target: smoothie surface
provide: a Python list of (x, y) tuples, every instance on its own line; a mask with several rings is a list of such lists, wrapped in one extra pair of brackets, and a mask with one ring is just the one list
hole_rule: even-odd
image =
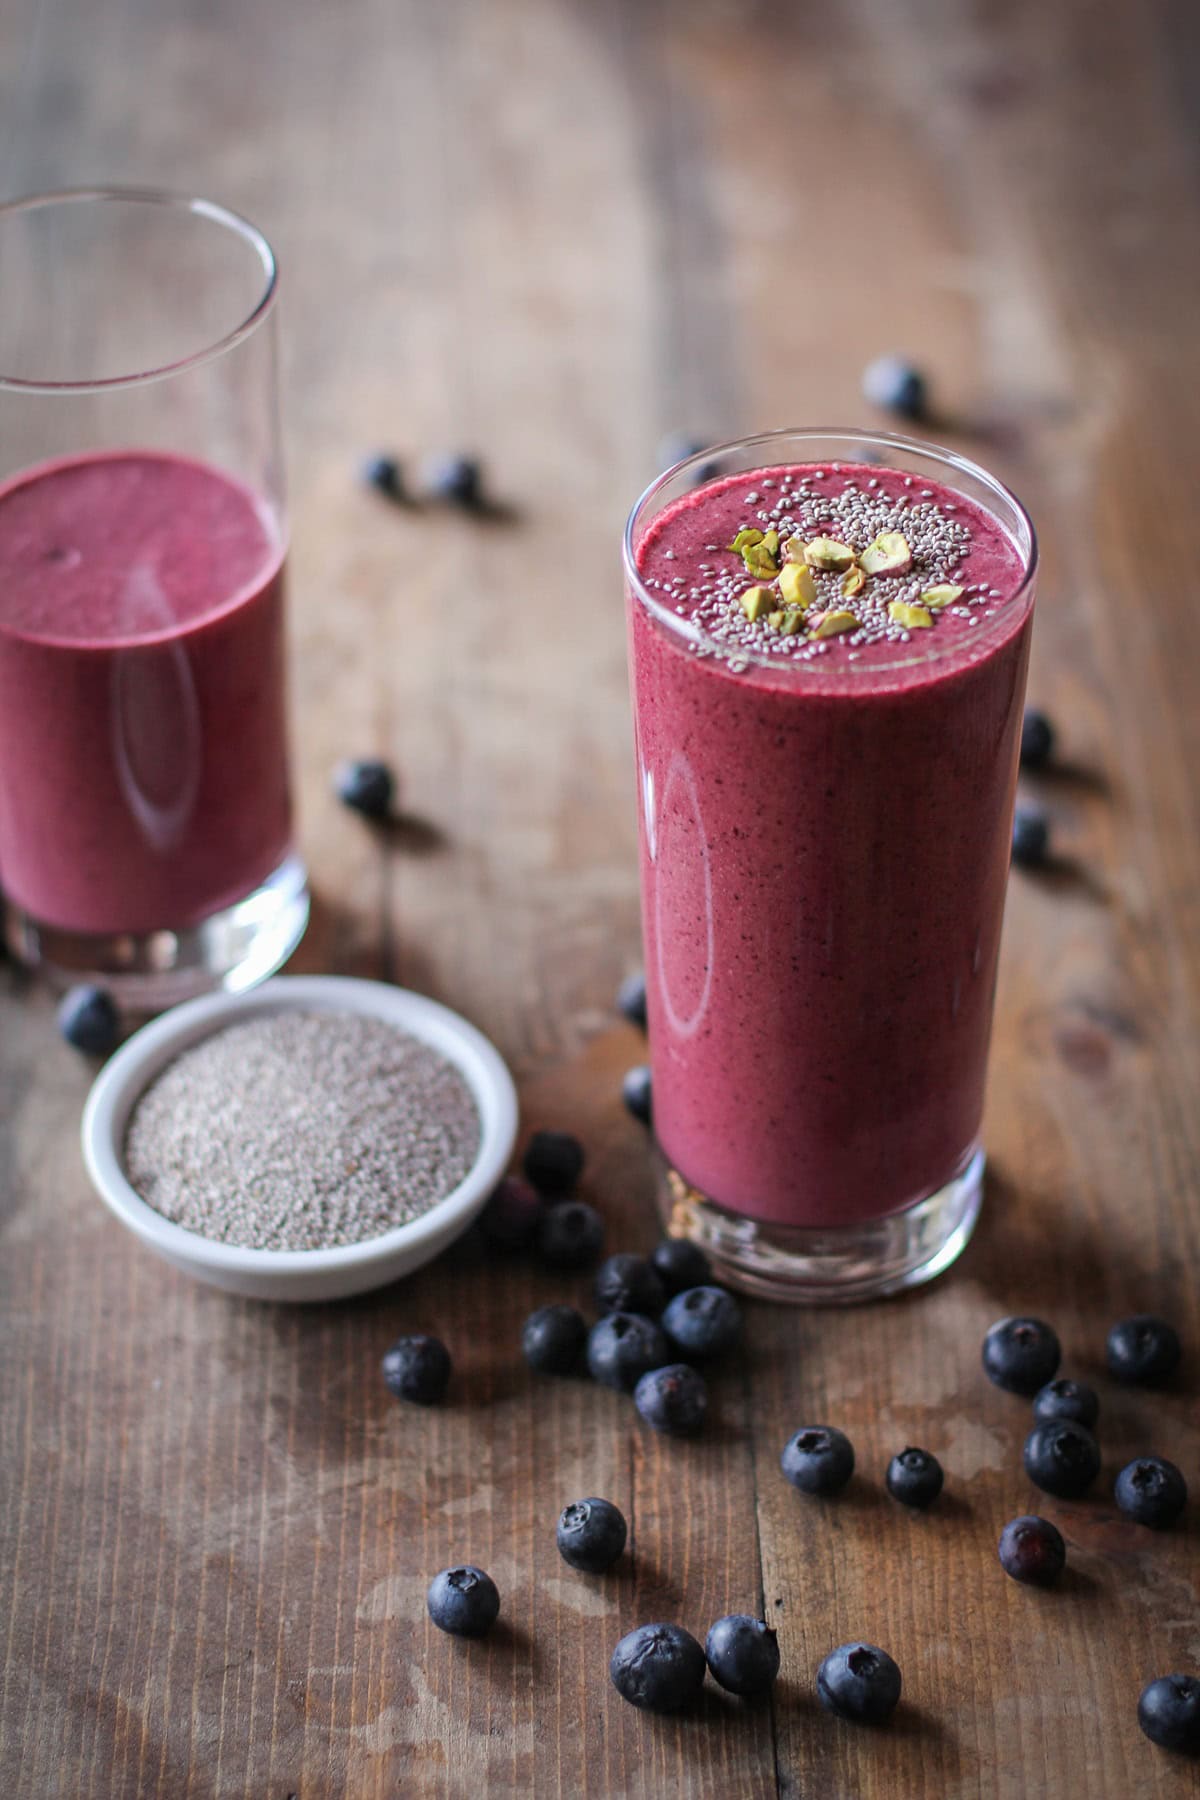
[(648, 523), (635, 547), (639, 575), (654, 599), (705, 637), (680, 638), (698, 655), (755, 680), (803, 679), (824, 688), (866, 685), (906, 686), (984, 656), (1029, 571), (1016, 544), (985, 508), (943, 484), (882, 466), (842, 462), (773, 466), (717, 478), (674, 501)]
[(164, 638), (217, 614), (262, 586), (279, 564), (282, 552), (276, 529), (253, 493), (224, 473), (189, 459), (138, 451), (71, 459), (34, 467), (0, 487), (0, 629), (46, 643), (106, 646)]

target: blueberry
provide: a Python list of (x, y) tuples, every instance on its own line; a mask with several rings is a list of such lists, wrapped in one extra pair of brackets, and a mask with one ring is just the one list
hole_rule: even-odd
[(485, 1205), (480, 1215), (481, 1230), (488, 1243), (501, 1250), (519, 1250), (528, 1246), (537, 1233), (546, 1207), (541, 1197), (531, 1184), (517, 1177), (506, 1177), (498, 1186)]
[(1152, 1742), (1169, 1750), (1191, 1754), (1200, 1753), (1200, 1681), (1185, 1674), (1177, 1673), (1151, 1681), (1143, 1691), (1138, 1702), (1137, 1715), (1140, 1728)]
[(1036, 1515), (1021, 1515), (1009, 1521), (1003, 1529), (998, 1546), (999, 1561), (1006, 1574), (1018, 1582), (1045, 1587), (1055, 1584), (1065, 1565), (1066, 1549), (1062, 1535), (1052, 1523)]
[(110, 995), (102, 987), (79, 985), (69, 988), (60, 1001), (57, 1012), (58, 1028), (63, 1038), (76, 1049), (93, 1056), (105, 1056), (114, 1048), (119, 1034), (120, 1022), (117, 1009)]
[(1067, 1419), (1083, 1425), (1089, 1430), (1094, 1430), (1099, 1414), (1099, 1400), (1094, 1390), (1085, 1384), (1070, 1379), (1061, 1378), (1049, 1382), (1038, 1391), (1033, 1401), (1033, 1415), (1036, 1420)]
[(590, 1330), (587, 1346), (588, 1367), (594, 1379), (603, 1385), (631, 1393), (642, 1376), (651, 1370), (663, 1366), (669, 1361), (670, 1347), (663, 1332), (655, 1321), (632, 1313), (618, 1311), (603, 1318)]
[(674, 1624), (658, 1623), (640, 1626), (619, 1641), (610, 1660), (610, 1676), (620, 1695), (637, 1708), (660, 1712), (673, 1712), (683, 1707), (701, 1691), (707, 1663), (701, 1646), (689, 1633)]
[(1047, 859), (1050, 839), (1048, 819), (1044, 812), (1037, 808), (1017, 806), (1014, 817), (1012, 839), (1012, 861), (1022, 868), (1035, 868), (1043, 866)]
[(1114, 1495), (1118, 1508), (1135, 1522), (1157, 1529), (1165, 1529), (1174, 1523), (1185, 1507), (1188, 1495), (1186, 1481), (1176, 1465), (1164, 1458), (1150, 1456), (1136, 1459), (1119, 1472), (1114, 1487)]
[(1051, 1327), (1036, 1319), (1025, 1317), (1008, 1317), (992, 1325), (983, 1340), (982, 1361), (984, 1371), (992, 1382), (1010, 1392), (1032, 1396), (1054, 1377), (1061, 1359), (1060, 1342)]
[(572, 1568), (599, 1575), (609, 1569), (621, 1555), (627, 1540), (626, 1521), (618, 1508), (606, 1499), (592, 1497), (571, 1503), (561, 1512), (556, 1531), (557, 1547), (562, 1557)]
[(1107, 1360), (1110, 1373), (1121, 1382), (1153, 1384), (1173, 1374), (1181, 1358), (1180, 1338), (1172, 1326), (1160, 1318), (1143, 1313), (1115, 1323), (1107, 1335)]
[(637, 1065), (627, 1071), (622, 1082), (622, 1096), (624, 1104), (632, 1116), (648, 1128), (652, 1123), (652, 1080), (650, 1068), (645, 1065)]
[(927, 386), (923, 374), (903, 357), (897, 354), (886, 354), (875, 359), (865, 367), (862, 377), (862, 392), (871, 404), (913, 419), (924, 417), (927, 407)]
[(594, 1296), (598, 1313), (628, 1312), (653, 1317), (660, 1315), (665, 1303), (665, 1293), (656, 1271), (647, 1259), (630, 1253), (618, 1253), (607, 1258), (601, 1265), (595, 1277)]
[(341, 764), (335, 776), (335, 788), (338, 799), (348, 808), (372, 820), (384, 820), (390, 815), (395, 793), (395, 778), (389, 766), (381, 760), (361, 759)]
[(782, 1472), (788, 1481), (803, 1492), (823, 1496), (835, 1494), (845, 1487), (854, 1471), (855, 1457), (853, 1446), (847, 1436), (835, 1427), (812, 1426), (799, 1429), (788, 1441), (781, 1455)]
[(652, 1253), (651, 1260), (666, 1293), (673, 1296), (687, 1289), (712, 1284), (712, 1269), (710, 1261), (701, 1247), (688, 1239), (671, 1237), (662, 1240)]
[(642, 1419), (655, 1430), (667, 1435), (681, 1437), (695, 1435), (702, 1427), (707, 1409), (707, 1388), (702, 1376), (688, 1364), (676, 1363), (653, 1369), (640, 1378), (634, 1390), (635, 1407)]
[(452, 1365), (450, 1356), (444, 1344), (437, 1338), (422, 1332), (403, 1335), (391, 1346), (382, 1359), (383, 1378), (389, 1391), (398, 1397), (424, 1405), (436, 1404), (443, 1398), (451, 1375)]
[(588, 1203), (581, 1201), (569, 1201), (546, 1209), (539, 1226), (536, 1243), (539, 1255), (543, 1261), (553, 1267), (575, 1269), (593, 1265), (603, 1251), (604, 1223), (598, 1212)]
[(707, 1285), (683, 1290), (671, 1299), (663, 1315), (664, 1328), (674, 1344), (685, 1357), (702, 1359), (716, 1356), (729, 1349), (739, 1336), (742, 1326), (741, 1310), (735, 1298), (723, 1288)]
[(894, 1456), (888, 1465), (885, 1480), (888, 1491), (895, 1499), (911, 1507), (923, 1508), (929, 1506), (939, 1495), (943, 1487), (944, 1473), (939, 1461), (930, 1452), (910, 1446)]
[(565, 1196), (573, 1190), (584, 1168), (585, 1154), (580, 1141), (571, 1134), (558, 1131), (538, 1131), (532, 1136), (524, 1154), (522, 1167), (526, 1177), (541, 1194), (552, 1199)]
[(817, 1692), (822, 1705), (841, 1718), (864, 1723), (882, 1723), (892, 1714), (900, 1697), (902, 1681), (900, 1670), (891, 1657), (880, 1648), (862, 1643), (851, 1643), (839, 1647), (827, 1655), (819, 1666), (817, 1677)]
[(473, 1565), (461, 1565), (438, 1572), (427, 1590), (427, 1605), (430, 1618), (439, 1629), (457, 1636), (475, 1637), (485, 1635), (494, 1623), (500, 1611), (500, 1597), (494, 1582), (483, 1570)]
[(647, 1012), (646, 985), (644, 975), (639, 971), (630, 975), (621, 983), (616, 1000), (617, 1010), (632, 1024), (644, 1032), (647, 1026)]
[(526, 1320), (522, 1333), (522, 1351), (529, 1366), (539, 1372), (560, 1375), (572, 1374), (580, 1367), (588, 1335), (588, 1327), (582, 1314), (576, 1308), (563, 1304), (550, 1304), (535, 1310)]
[(477, 459), (458, 453), (439, 453), (424, 459), (421, 466), (421, 482), (423, 490), (432, 498), (466, 508), (479, 506), (482, 496), (482, 467)]
[(403, 500), (405, 493), (403, 474), (401, 464), (395, 457), (385, 453), (379, 453), (367, 458), (362, 467), (362, 478), (365, 483), (390, 499)]
[(744, 1697), (751, 1697), (768, 1691), (779, 1673), (780, 1655), (776, 1633), (761, 1620), (752, 1616), (735, 1614), (719, 1618), (709, 1630), (705, 1643), (705, 1654), (708, 1666), (717, 1682), (728, 1691)]
[(1020, 745), (1020, 761), (1022, 768), (1037, 769), (1043, 767), (1051, 756), (1055, 740), (1054, 728), (1045, 714), (1030, 707), (1024, 712)]
[(1092, 1484), (1100, 1470), (1100, 1453), (1095, 1439), (1085, 1427), (1071, 1420), (1056, 1419), (1039, 1423), (1029, 1435), (1024, 1446), (1023, 1461), (1027, 1476), (1041, 1489), (1060, 1498), (1079, 1498)]
[(658, 443), (656, 457), (658, 468), (665, 471), (690, 458), (701, 454), (710, 447), (711, 440), (700, 437), (682, 430), (676, 430), (666, 434)]

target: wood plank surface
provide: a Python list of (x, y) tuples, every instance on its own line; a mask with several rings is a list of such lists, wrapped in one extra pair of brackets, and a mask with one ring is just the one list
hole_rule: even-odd
[[(516, 1345), (528, 1309), (585, 1281), (447, 1259), (396, 1289), (351, 1304), (290, 1310), (230, 1301), (149, 1260), (92, 1199), (76, 1146), (89, 1069), (56, 1040), (49, 997), (0, 968), (0, 1794), (24, 1800), (526, 1795), (1136, 1799), (1197, 1793), (1198, 1773), (1140, 1738), (1136, 1694), (1154, 1674), (1200, 1667), (1195, 1526), (1153, 1538), (1120, 1522), (1102, 1493), (1128, 1455), (1157, 1448), (1199, 1484), (1200, 826), (1194, 491), (1200, 428), (1200, 158), (1196, 142), (1200, 17), (1184, 0), (848, 0), (840, 7), (669, 0), (294, 0), (4, 0), (0, 7), (0, 194), (94, 180), (156, 181), (211, 192), (255, 216), (282, 253), (292, 494), (295, 754), (317, 908), (295, 968), (380, 974), (462, 1008), (495, 1038), (521, 1077), (525, 1124), (578, 1129), (615, 1246), (653, 1243), (652, 1168), (617, 1087), (640, 1042), (610, 1011), (617, 979), (638, 962), (636, 840), (617, 542), (660, 435), (872, 418), (857, 389), (862, 362), (896, 344), (933, 374), (939, 436), (994, 466), (1030, 503), (1045, 556), (1031, 693), (1060, 723), (1064, 766), (1037, 780), (1062, 853), (1046, 877), (1012, 879), (987, 1126), (992, 1168), (984, 1222), (955, 1272), (922, 1296), (832, 1316), (751, 1306), (745, 1351), (716, 1382), (715, 1427), (694, 1446), (652, 1441), (612, 1393), (529, 1377)], [(1036, 1499), (1018, 1466), (1026, 1409), (981, 1381), (977, 1344), (992, 1318), (1018, 1308), (1055, 1320), (1072, 1370), (1103, 1385), (1105, 1477), (1097, 1500), (1044, 1506), (1070, 1540), (1071, 1575), (1052, 1596), (1017, 1589), (994, 1561), (1001, 1523)], [(780, 1633), (784, 1669), (773, 1706), (749, 1709), (711, 1691), (695, 1717), (637, 1716), (608, 1687), (607, 1654), (634, 1622), (673, 1617), (700, 1634), (719, 1613), (761, 1607)], [(386, 508), (354, 482), (364, 451), (478, 448), (514, 521), (486, 526)], [(828, 1647), (858, 1634), (889, 1647), (905, 1671), (905, 1704), (888, 1731), (855, 1733), (818, 1710), (813, 1671)], [(1174, 1317), (1190, 1349), (1184, 1380), (1162, 1396), (1112, 1392), (1101, 1367), (1106, 1323), (1140, 1307)], [(632, 1521), (632, 1557), (610, 1581), (571, 1576), (552, 1542), (558, 1508), (581, 1493), (611, 1494)], [(423, 1614), (428, 1575), (463, 1556), (488, 1566), (504, 1594), (503, 1624), (483, 1645), (444, 1640)], [(838, 1504), (806, 1505), (777, 1474), (782, 1441), (814, 1418), (850, 1431), (862, 1472)], [(389, 1402), (377, 1359), (398, 1330), (443, 1334), (458, 1363), (450, 1403), (428, 1413)], [(387, 754), (402, 768), (407, 825), (382, 841), (329, 799), (331, 765), (353, 752)], [(925, 1518), (901, 1513), (881, 1489), (887, 1456), (910, 1440), (935, 1448), (949, 1472), (946, 1501)], [(461, 640), (476, 587), (497, 623)]]

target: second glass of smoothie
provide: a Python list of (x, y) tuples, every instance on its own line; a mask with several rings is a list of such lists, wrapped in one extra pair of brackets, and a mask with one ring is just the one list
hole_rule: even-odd
[(968, 1240), (981, 1202), (983, 1160), (980, 1133), (1034, 597), (1036, 540), (1025, 509), (994, 477), (950, 452), (885, 434), (798, 431), (771, 434), (708, 451), (662, 476), (636, 504), (625, 537), (625, 566), (640, 817), (643, 918), (655, 1130), (664, 1160), (663, 1207), (669, 1230), (703, 1241), (729, 1281), (773, 1296), (811, 1302), (859, 1299), (926, 1281), (949, 1264)]

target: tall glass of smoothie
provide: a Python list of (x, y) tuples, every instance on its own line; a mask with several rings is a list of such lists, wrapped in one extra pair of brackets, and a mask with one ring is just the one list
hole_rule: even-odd
[(0, 892), (6, 940), (15, 955), (59, 980), (100, 979), (129, 1007), (150, 1010), (209, 987), (244, 988), (277, 968), (300, 939), (308, 914), (306, 875), (293, 846), (285, 709), (284, 572), (286, 533), (276, 374), (274, 255), (260, 231), (214, 204), (151, 191), (89, 190), (33, 198), (0, 207)]
[(881, 433), (791, 430), (708, 450), (659, 478), (635, 505), (623, 542), (640, 816), (642, 903), (655, 1132), (663, 1161), (662, 1206), (669, 1231), (702, 1241), (728, 1281), (765, 1295), (810, 1302), (862, 1299), (929, 1280), (967, 1243), (980, 1206), (984, 1158), (980, 1134), (1034, 597), (1036, 543), (1027, 512), (997, 479), (950, 451)]

